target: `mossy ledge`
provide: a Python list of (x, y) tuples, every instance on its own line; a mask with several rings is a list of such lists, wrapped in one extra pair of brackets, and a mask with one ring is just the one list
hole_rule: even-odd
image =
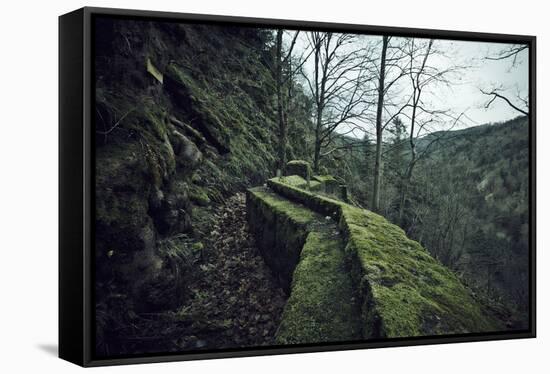
[(351, 275), (361, 306), (362, 333), (364, 338), (388, 338), (454, 334), (498, 331), (502, 327), (498, 321), (484, 313), (482, 306), (474, 298), (469, 289), (462, 284), (456, 275), (436, 260), (418, 243), (407, 238), (403, 230), (389, 222), (383, 217), (369, 211), (286, 184), (282, 178), (273, 178), (268, 181), (268, 185), (273, 191), (324, 215), (329, 215), (339, 222), (339, 227), (344, 236), (346, 258), (351, 268)]
[(281, 344), (299, 344), (321, 342), (354, 341), (362, 339), (362, 329), (359, 308), (350, 276), (346, 266), (342, 240), (337, 232), (314, 232), (309, 234), (301, 253), (300, 260), (294, 272), (290, 296), (283, 313), (283, 317), (276, 335), (276, 343)]
[(337, 226), (333, 220), (329, 220), (300, 204), (288, 200), (265, 188), (259, 187), (248, 190), (247, 196), (247, 213), (251, 232), (255, 234), (257, 244), (265, 260), (290, 296), (284, 310), (282, 320), (276, 335), (276, 342), (281, 345), (360, 340), (362, 327), (360, 316), (360, 308), (349, 269), (345, 261), (344, 245)]

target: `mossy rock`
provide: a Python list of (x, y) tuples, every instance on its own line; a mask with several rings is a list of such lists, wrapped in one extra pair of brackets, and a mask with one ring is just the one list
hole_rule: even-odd
[(289, 175), (281, 177), (281, 178), (284, 184), (285, 183), (289, 185), (305, 189), (307, 186), (307, 181), (302, 176), (298, 175)]
[(174, 128), (170, 133), (170, 139), (173, 146), (173, 152), (176, 163), (179, 169), (190, 173), (197, 168), (202, 160), (202, 154), (194, 142)]
[(334, 182), (338, 183), (336, 179), (331, 175), (315, 175), (311, 178), (318, 181), (322, 183), (329, 183)]
[(203, 87), (194, 79), (190, 76), (188, 71), (174, 63), (170, 63), (166, 68), (164, 79), (164, 86), (167, 92), (181, 112), (186, 113), (186, 117), (194, 120), (194, 124), (203, 137), (223, 155), (229, 152), (230, 135), (223, 121), (224, 107), (220, 105), (215, 97), (212, 97), (210, 92)]
[(341, 202), (321, 195), (318, 195), (314, 193), (285, 183), (283, 178), (272, 178), (267, 181), (267, 185), (274, 191), (283, 196), (289, 199), (304, 205), (310, 209), (326, 216), (336, 216), (339, 212)]
[(189, 197), (191, 201), (200, 206), (208, 206), (211, 202), (210, 198), (208, 194), (208, 190), (205, 188), (194, 185), (191, 185), (191, 187), (189, 191)]
[(310, 180), (312, 173), (310, 164), (306, 161), (300, 160), (290, 160), (286, 165), (286, 175), (298, 175), (306, 180)]
[(328, 194), (339, 194), (340, 192), (340, 182), (337, 180), (331, 175), (315, 175), (312, 179), (316, 181), (317, 181), (323, 185), (323, 190)]

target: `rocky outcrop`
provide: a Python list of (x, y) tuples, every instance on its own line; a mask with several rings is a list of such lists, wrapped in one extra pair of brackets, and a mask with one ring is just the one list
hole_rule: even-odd
[[(178, 235), (187, 235), (191, 241), (201, 241), (204, 230), (197, 229), (207, 217), (210, 205), (222, 203), (226, 197), (262, 181), (272, 172), (275, 162), (272, 138), (278, 129), (274, 119), (273, 79), (270, 69), (272, 56), (264, 50), (268, 36), (260, 30), (247, 30), (213, 26), (187, 25), (130, 20), (113, 22), (107, 19), (100, 19), (96, 28), (96, 106), (95, 110), (96, 150), (96, 222), (95, 253), (96, 257), (97, 301), (105, 309), (119, 308), (121, 316), (134, 309), (152, 310), (170, 308), (179, 304), (184, 293), (174, 292), (171, 296), (163, 290), (186, 287), (184, 274), (189, 273), (184, 260), (166, 253), (162, 244), (171, 240), (176, 244)], [(289, 152), (298, 153), (299, 149), (290, 141)], [(184, 251), (186, 246), (178, 244), (178, 248)]]
[(139, 308), (163, 308), (178, 302), (177, 297), (167, 298), (155, 297), (152, 287), (162, 279), (170, 279), (171, 268), (158, 250), (158, 241), (173, 234), (189, 232), (191, 228), (191, 202), (189, 196), (189, 184), (202, 156), (197, 147), (187, 138), (172, 127), (162, 114), (150, 108), (145, 107), (137, 109), (125, 119), (127, 129), (140, 128), (139, 136), (129, 136), (123, 141), (117, 137), (109, 138), (109, 144), (98, 148), (96, 156), (96, 262), (98, 286), (101, 290), (105, 283), (114, 279), (129, 300), (140, 299)]

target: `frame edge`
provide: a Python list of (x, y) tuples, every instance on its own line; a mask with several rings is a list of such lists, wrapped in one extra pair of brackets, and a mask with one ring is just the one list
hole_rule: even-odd
[[(446, 39), (466, 40), (483, 38), (498, 39), (502, 42), (517, 41), (530, 44), (530, 61), (531, 135), (531, 166), (535, 172), (536, 82), (535, 70), (536, 64), (536, 36), (514, 35), (380, 26), (287, 20), (138, 10), (86, 7), (60, 17), (60, 60), (59, 83), (60, 90), (59, 107), (60, 118), (59, 125), (60, 152), (59, 156), (60, 178), (59, 202), (60, 220), (59, 232), (60, 240), (60, 285), (60, 331), (59, 356), (80, 366), (97, 366), (229, 358), (299, 353), (307, 353), (389, 347), (393, 347), (528, 338), (536, 338), (535, 256), (536, 248), (535, 206), (536, 172), (531, 173), (531, 206), (532, 274), (531, 325), (529, 331), (512, 332), (505, 335), (489, 334), (482, 336), (444, 336), (420, 340), (408, 339), (379, 342), (367, 342), (336, 345), (275, 347), (268, 349), (242, 349), (235, 351), (185, 353), (169, 355), (159, 354), (145, 357), (93, 359), (91, 343), (92, 323), (90, 319), (91, 297), (93, 286), (90, 282), (89, 265), (92, 255), (90, 241), (90, 206), (90, 153), (91, 132), (90, 101), (92, 85), (90, 71), (91, 50), (89, 33), (91, 16), (95, 14), (116, 16), (166, 18), (222, 23), (243, 24), (269, 24), (273, 26), (320, 28), (335, 30), (345, 29), (349, 32), (431, 35), (439, 33)], [(76, 268), (80, 275), (69, 280), (71, 288), (79, 291), (80, 311), (80, 322), (72, 332), (73, 340), (65, 339), (71, 345), (77, 345), (80, 352), (73, 356), (63, 346), (61, 336), (63, 331), (61, 313), (74, 313), (75, 309), (68, 309), (66, 293), (62, 294), (62, 270), (67, 275), (67, 266)], [(79, 259), (62, 267), (61, 260), (67, 256), (67, 247), (61, 245), (61, 238), (69, 232), (62, 230), (62, 216), (67, 228), (71, 226), (81, 226)], [(62, 131), (77, 131), (73, 128), (68, 129), (70, 122), (62, 116), (79, 116), (80, 134), (71, 139), (80, 147), (73, 156), (79, 155), (79, 161), (62, 159), (62, 147), (66, 147), (69, 135), (62, 136)], [(78, 40), (77, 52), (62, 43), (62, 20), (68, 21), (72, 17), (79, 18), (79, 30), (66, 31), (72, 39)], [(78, 204), (67, 204), (68, 195), (62, 193), (62, 189), (82, 185), (83, 189), (77, 193), (81, 193)], [(82, 63), (62, 70), (62, 62), (67, 63), (70, 55), (79, 54)], [(73, 213), (75, 206), (81, 207), (79, 219), (66, 221), (66, 214)], [(67, 82), (78, 75), (82, 79), (72, 79), (80, 83), (79, 89), (70, 89)], [(78, 178), (70, 175), (70, 167), (80, 167)], [(82, 105), (79, 109), (69, 108), (79, 99)], [(63, 105), (63, 95), (69, 96), (69, 105)], [(62, 201), (71, 209), (62, 209)], [(71, 183), (67, 184), (67, 178), (71, 178)]]
[(83, 189), (79, 188), (82, 183), (82, 138), (83, 128), (82, 117), (83, 109), (82, 94), (84, 90), (82, 76), (84, 59), (83, 50), (83, 8), (59, 17), (58, 35), (59, 39), (59, 147), (58, 151), (59, 175), (59, 246), (58, 250), (59, 272), (59, 300), (59, 326), (58, 331), (59, 357), (68, 361), (82, 366), (84, 362), (83, 350), (85, 337), (84, 330), (85, 309), (83, 289), (84, 285), (83, 273), (85, 265), (82, 246), (83, 234)]

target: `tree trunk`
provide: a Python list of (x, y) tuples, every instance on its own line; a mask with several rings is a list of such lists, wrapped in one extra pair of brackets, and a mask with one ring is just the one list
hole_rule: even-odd
[(400, 196), (399, 209), (398, 221), (400, 226), (405, 230), (404, 223), (405, 225), (404, 218), (404, 210), (406, 198), (411, 181), (412, 177), (413, 169), (417, 161), (414, 146), (412, 149), (412, 158), (402, 179), (401, 186)]
[(388, 43), (388, 36), (383, 36), (383, 40), (381, 57), (380, 72), (378, 88), (378, 96), (376, 120), (376, 153), (375, 157), (374, 180), (371, 209), (376, 212), (380, 212), (380, 196), (381, 174), (381, 164), (382, 142), (382, 114), (384, 102), (386, 55)]
[(320, 144), (316, 142), (315, 146), (314, 155), (314, 159), (313, 170), (314, 174), (319, 174), (319, 168), (320, 150)]
[(374, 182), (372, 200), (371, 205), (371, 209), (376, 212), (379, 212), (380, 208), (380, 194), (381, 172), (381, 162), (382, 140), (381, 127), (379, 132), (378, 122), (377, 120), (376, 139), (375, 161), (374, 170)]
[(407, 182), (404, 177), (401, 183), (401, 187), (399, 205), (398, 221), (401, 227), (403, 228), (404, 220), (404, 208), (407, 190), (408, 186), (408, 182)]
[(317, 112), (315, 138), (314, 161), (313, 166), (313, 170), (314, 174), (319, 174), (319, 168), (321, 148), (321, 141), (322, 119), (322, 109), (318, 108)]
[(276, 75), (277, 105), (279, 134), (278, 154), (279, 158), (278, 167), (281, 171), (282, 175), (285, 175), (286, 159), (286, 126), (284, 117), (282, 85), (283, 85), (282, 72), (282, 42), (283, 30), (279, 29), (277, 32), (277, 53), (276, 60), (277, 58)]

